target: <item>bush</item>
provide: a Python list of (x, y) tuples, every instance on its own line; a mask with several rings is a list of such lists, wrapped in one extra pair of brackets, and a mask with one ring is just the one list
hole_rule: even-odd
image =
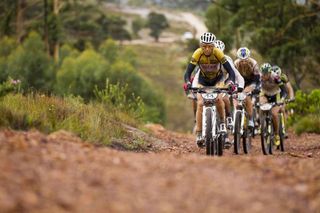
[(8, 56), (16, 49), (17, 45), (16, 41), (13, 39), (8, 37), (4, 37), (4, 38), (0, 40), (0, 80), (1, 82), (6, 80), (8, 77), (8, 65), (7, 60), (8, 62)]
[(96, 85), (100, 89), (104, 87), (105, 81), (107, 77), (108, 71), (110, 67), (108, 62), (99, 54), (93, 50), (89, 49), (84, 51), (78, 57), (74, 58), (72, 56), (66, 57), (61, 67), (57, 73), (57, 80), (56, 91), (60, 94), (71, 94), (78, 95), (88, 100), (94, 96), (93, 92)]
[(318, 116), (309, 115), (305, 117), (301, 117), (299, 121), (298, 121), (294, 127), (297, 134), (300, 134), (304, 132), (313, 133), (315, 133), (320, 134), (320, 117)]
[(117, 84), (113, 84), (109, 83), (109, 80), (107, 80), (105, 89), (101, 90), (96, 89), (95, 94), (98, 100), (102, 103), (108, 108), (112, 107), (123, 112), (128, 113), (128, 114), (136, 119), (142, 120), (145, 116), (145, 106), (143, 102), (139, 96), (135, 97), (134, 93), (131, 94), (131, 97), (128, 98), (128, 85), (122, 86), (118, 83)]
[(23, 44), (13, 51), (8, 58), (7, 65), (8, 75), (16, 79), (20, 79), (22, 83), (21, 85), (23, 89), (32, 88), (45, 91), (50, 91), (53, 85), (54, 79), (54, 73), (52, 68), (52, 62), (50, 58), (44, 51), (44, 44), (42, 41), (40, 36), (35, 32), (31, 32), (28, 37), (23, 43)]
[(300, 134), (303, 132), (309, 132), (320, 133), (320, 89), (315, 89), (309, 94), (304, 93), (301, 91), (297, 91), (296, 95), (296, 99), (294, 103), (289, 104), (288, 107), (289, 110), (293, 111), (293, 114), (290, 116), (288, 121), (289, 125), (294, 126), (295, 129), (298, 134)]

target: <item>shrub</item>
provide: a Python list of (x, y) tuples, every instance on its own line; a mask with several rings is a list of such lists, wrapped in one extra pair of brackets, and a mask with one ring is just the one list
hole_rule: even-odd
[(60, 94), (70, 94), (79, 95), (87, 100), (88, 100), (94, 96), (93, 92), (96, 85), (99, 88), (103, 88), (107, 77), (108, 71), (110, 66), (108, 62), (99, 54), (93, 50), (89, 49), (81, 53), (78, 57), (74, 58), (72, 56), (66, 57), (61, 67), (57, 73), (57, 80), (56, 91)]
[(127, 134), (125, 129), (122, 124), (128, 124), (134, 126), (138, 126), (139, 122), (125, 113), (115, 108), (109, 107), (110, 110), (106, 110), (104, 105), (94, 102), (85, 104), (82, 98), (73, 96), (69, 96), (63, 99), (59, 98), (51, 97), (39, 94), (30, 94), (26, 96), (19, 94), (10, 95), (5, 96), (0, 103), (0, 126), (11, 127), (9, 128), (27, 130), (32, 128), (36, 128), (45, 133), (50, 133), (62, 129), (73, 132), (80, 136), (83, 139), (98, 144), (110, 145), (112, 138), (122, 138)]
[(294, 127), (297, 133), (301, 134), (303, 132), (309, 132), (320, 133), (320, 125), (319, 127), (320, 121), (320, 91), (319, 89), (315, 89), (309, 94), (304, 93), (301, 91), (297, 91), (296, 95), (296, 99), (295, 102), (289, 104), (288, 107), (289, 110), (293, 111), (293, 114), (289, 117), (288, 124), (294, 126)]
[(14, 39), (7, 37), (5, 37), (0, 40), (0, 80), (1, 82), (6, 80), (8, 77), (8, 65), (7, 60), (8, 62), (8, 56), (16, 49), (17, 45), (16, 41)]
[(108, 108), (112, 107), (123, 112), (128, 113), (128, 114), (136, 119), (143, 120), (144, 116), (145, 108), (145, 106), (142, 100), (139, 96), (135, 97), (134, 93), (131, 94), (131, 97), (128, 98), (126, 94), (128, 90), (128, 85), (122, 86), (118, 83), (117, 84), (113, 84), (109, 83), (109, 80), (107, 80), (105, 89), (101, 90), (96, 89), (95, 94), (98, 100), (102, 103)]
[(31, 32), (28, 37), (21, 46), (20, 46), (13, 51), (8, 58), (7, 67), (8, 75), (15, 79), (19, 79), (22, 81), (22, 85), (21, 85), (23, 89), (32, 88), (47, 91), (51, 90), (53, 83), (54, 77), (54, 73), (52, 69), (52, 62), (48, 55), (44, 51), (44, 44), (42, 41), (40, 36), (35, 32)]

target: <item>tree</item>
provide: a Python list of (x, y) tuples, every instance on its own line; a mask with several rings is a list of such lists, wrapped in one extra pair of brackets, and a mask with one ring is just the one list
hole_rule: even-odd
[(163, 30), (169, 27), (169, 25), (166, 18), (163, 14), (155, 13), (156, 12), (152, 12), (148, 14), (148, 20), (147, 25), (151, 30), (150, 34), (153, 38), (154, 36), (155, 41), (158, 42), (159, 38), (160, 35)]
[(16, 79), (20, 79), (22, 83), (22, 87), (26, 89), (29, 88), (34, 88), (39, 90), (50, 91), (52, 84), (54, 80), (54, 75), (52, 71), (51, 61), (48, 55), (44, 51), (44, 44), (39, 34), (31, 32), (21, 45), (16, 48), (10, 55), (7, 60), (7, 65), (8, 75)]
[(232, 40), (236, 40), (236, 48), (245, 45), (252, 49), (256, 49), (265, 59), (271, 63), (279, 65), (292, 78), (296, 88), (300, 88), (302, 81), (312, 74), (320, 72), (316, 67), (319, 66), (319, 57), (317, 53), (319, 48), (319, 26), (320, 16), (319, 18), (320, 7), (316, 0), (305, 4), (298, 4), (297, 1), (287, 0), (242, 0), (238, 1), (226, 0), (216, 0), (208, 10), (206, 16), (207, 20), (206, 23), (209, 29), (217, 33), (218, 38), (225, 39), (227, 46), (230, 41), (224, 35), (230, 35)]
[(140, 17), (137, 18), (132, 21), (132, 30), (135, 36), (137, 36), (139, 31), (143, 28), (144, 24), (143, 18), (142, 20)]

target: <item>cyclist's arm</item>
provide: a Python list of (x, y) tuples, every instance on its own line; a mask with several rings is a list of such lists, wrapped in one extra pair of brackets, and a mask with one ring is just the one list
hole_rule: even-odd
[(200, 48), (198, 48), (192, 55), (191, 59), (187, 67), (185, 72), (184, 79), (185, 83), (190, 82), (190, 78), (192, 73), (194, 69), (198, 64), (199, 59), (202, 53), (202, 49)]
[(196, 66), (197, 65), (195, 65), (191, 63), (189, 63), (185, 72), (184, 79), (185, 83), (190, 82), (190, 78), (193, 71)]
[(283, 100), (284, 99), (286, 98), (288, 94), (287, 89), (284, 83), (282, 82), (279, 83), (280, 91), (280, 96)]
[(225, 55), (225, 56), (227, 60), (230, 64), (235, 74), (235, 83), (239, 84), (238, 85), (238, 91), (241, 90), (242, 90), (244, 89), (244, 85), (245, 83), (244, 79), (239, 72), (235, 66), (232, 60), (229, 56)]
[(260, 74), (257, 62), (256, 65), (255, 63), (253, 70), (254, 68), (254, 74), (253, 81), (255, 85), (255, 87), (258, 87), (260, 84)]
[(288, 95), (290, 99), (294, 99), (294, 91), (292, 87), (290, 82), (287, 82), (285, 85), (288, 92)]

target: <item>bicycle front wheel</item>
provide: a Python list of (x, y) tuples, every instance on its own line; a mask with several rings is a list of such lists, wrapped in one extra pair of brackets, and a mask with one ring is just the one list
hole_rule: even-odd
[(205, 113), (206, 117), (206, 122), (205, 120), (206, 125), (205, 134), (206, 134), (205, 136), (206, 154), (209, 155), (214, 155), (215, 148), (212, 139), (212, 114), (211, 109), (207, 108)]
[(235, 119), (234, 140), (234, 153), (236, 154), (240, 154), (240, 145), (241, 131), (240, 133), (241, 129), (241, 112), (239, 111), (237, 112), (236, 113)]
[[(272, 154), (272, 148), (271, 130), (270, 132), (271, 125), (267, 120), (266, 115), (262, 116), (260, 120), (261, 128), (261, 145), (262, 151), (264, 155)], [(271, 154), (270, 152), (271, 149)]]
[(285, 138), (284, 123), (284, 116), (281, 112), (279, 115), (279, 128), (280, 144), (280, 149), (283, 153), (285, 150), (284, 144)]

